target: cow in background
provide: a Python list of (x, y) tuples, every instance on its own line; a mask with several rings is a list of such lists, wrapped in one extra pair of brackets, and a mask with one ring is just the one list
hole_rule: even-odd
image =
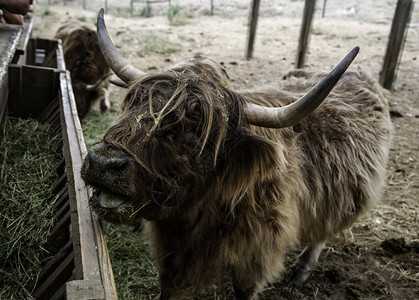
[[(110, 105), (108, 97), (108, 90), (109, 84), (108, 77), (111, 75), (109, 66), (104, 57), (100, 49), (98, 42), (97, 33), (93, 25), (76, 20), (71, 20), (62, 24), (53, 38), (62, 40), (63, 51), (66, 68), (71, 74), (72, 85), (78, 112), (79, 118), (83, 119), (97, 101), (100, 101), (100, 108), (102, 112), (107, 111)], [(48, 66), (48, 59), (44, 65)]]

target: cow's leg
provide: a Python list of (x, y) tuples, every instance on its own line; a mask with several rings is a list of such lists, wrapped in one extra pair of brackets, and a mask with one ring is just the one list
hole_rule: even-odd
[(189, 282), (182, 273), (176, 273), (172, 272), (172, 273), (164, 271), (165, 270), (173, 270), (172, 266), (166, 265), (164, 269), (160, 269), (159, 277), (161, 294), (160, 292), (160, 300), (178, 300), (187, 298), (190, 292), (190, 286), (186, 282)]
[(100, 102), (100, 108), (101, 112), (105, 112), (110, 108), (109, 93), (108, 89), (106, 88), (103, 89), (104, 94), (103, 97)]
[(167, 288), (163, 287), (161, 287), (161, 291), (160, 295), (159, 300), (172, 300), (185, 299), (186, 294), (185, 292), (174, 289)]
[(256, 275), (252, 272), (241, 272), (234, 274), (235, 272), (232, 275), (232, 279), (233, 287), (235, 294), (237, 300), (249, 300), (256, 299), (256, 296), (259, 290), (259, 284), (255, 281)]
[(241, 287), (238, 285), (233, 283), (234, 292), (237, 300), (248, 300), (255, 299), (256, 291), (257, 290), (253, 287), (249, 287), (245, 288)]
[(164, 290), (162, 290), (160, 294), (160, 295), (159, 299), (162, 300), (169, 300), (170, 298), (170, 293), (168, 291)]
[(160, 295), (159, 300), (169, 300), (182, 299), (179, 297), (174, 296), (174, 294), (168, 290), (162, 289)]
[(288, 282), (301, 283), (305, 282), (310, 275), (314, 267), (318, 260), (320, 254), (325, 245), (325, 242), (314, 244), (306, 247), (299, 256), (295, 264), (293, 265), (288, 273), (288, 279), (287, 277)]
[(110, 105), (110, 103), (108, 99), (108, 97), (104, 97), (103, 99), (102, 97), (100, 104), (100, 108), (101, 112), (105, 112), (109, 109)]

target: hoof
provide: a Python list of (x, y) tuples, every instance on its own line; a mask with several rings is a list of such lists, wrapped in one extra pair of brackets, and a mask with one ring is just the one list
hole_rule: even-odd
[(289, 284), (301, 284), (305, 282), (309, 277), (311, 274), (312, 270), (310, 267), (306, 266), (302, 266), (298, 264), (294, 264), (290, 269), (287, 274), (287, 278), (286, 279)]
[(102, 113), (108, 111), (110, 107), (110, 104), (108, 99), (107, 98), (103, 98), (102, 100), (101, 98), (100, 105), (100, 109)]
[(108, 111), (109, 107), (107, 104), (103, 103), (100, 104), (100, 109), (102, 113)]

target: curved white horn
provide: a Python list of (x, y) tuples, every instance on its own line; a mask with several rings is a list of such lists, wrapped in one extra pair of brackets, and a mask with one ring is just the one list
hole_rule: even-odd
[(245, 108), (245, 114), (249, 123), (258, 126), (274, 128), (282, 128), (295, 125), (301, 121), (316, 109), (324, 100), (333, 88), (355, 58), (359, 51), (359, 47), (354, 47), (348, 54), (331, 72), (302, 97), (296, 101), (284, 107), (268, 107), (257, 105), (249, 102)]
[(109, 76), (113, 75), (113, 73), (109, 73), (104, 75), (99, 79), (98, 79), (96, 83), (92, 84), (87, 84), (86, 86), (86, 90), (91, 91), (95, 90), (100, 86), (102, 82), (108, 78)]
[(118, 77), (126, 83), (130, 83), (140, 78), (147, 74), (137, 69), (127, 62), (120, 54), (113, 43), (108, 33), (104, 20), (103, 16), (104, 12), (103, 7), (98, 14), (97, 23), (98, 42), (104, 56), (107, 62), (110, 67)]

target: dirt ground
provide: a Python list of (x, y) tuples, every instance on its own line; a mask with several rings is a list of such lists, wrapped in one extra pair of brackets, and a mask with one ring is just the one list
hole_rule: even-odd
[[(140, 17), (144, 7), (139, 3), (135, 5), (134, 17), (130, 16), (130, 0), (89, 1), (84, 11), (81, 1), (67, 1), (66, 6), (60, 1), (45, 1), (36, 1), (33, 35), (37, 37), (52, 38), (58, 26), (66, 19), (77, 18), (93, 23), (100, 7), (107, 3), (108, 7), (105, 19), (110, 34), (123, 56), (134, 65), (146, 72), (155, 72), (197, 52), (204, 52), (224, 64), (233, 82), (233, 90), (253, 90), (263, 86), (274, 86), (279, 77), (294, 68), (304, 0), (261, 1), (256, 40), (252, 59), (245, 58), (250, 0), (222, 1), (213, 1), (213, 16), (210, 15), (210, 0), (198, 0), (172, 1), (172, 5), (182, 5), (178, 25), (171, 25), (166, 15), (168, 7), (167, 3), (152, 4), (151, 18)], [(306, 284), (299, 286), (289, 286), (281, 282), (269, 286), (259, 298), (264, 299), (419, 299), (419, 227), (418, 223), (419, 201), (419, 87), (419, 6), (412, 13), (409, 28), (399, 66), (391, 103), (394, 114), (394, 139), (388, 169), (388, 181), (381, 204), (360, 220), (346, 233), (346, 242), (332, 241), (322, 253), (318, 266)], [(382, 65), (397, 1), (347, 0), (343, 1), (328, 1), (322, 18), (323, 1), (317, 1), (316, 9), (305, 69), (322, 71), (329, 70), (350, 50), (357, 45), (362, 49), (351, 68), (362, 68), (378, 79)], [(172, 54), (142, 53), (144, 37), (148, 32), (163, 38), (175, 50)], [(111, 93), (112, 108), (116, 111), (124, 92), (113, 86)], [(291, 263), (297, 253), (292, 253), (287, 263)], [(226, 292), (226, 298), (232, 293)]]

